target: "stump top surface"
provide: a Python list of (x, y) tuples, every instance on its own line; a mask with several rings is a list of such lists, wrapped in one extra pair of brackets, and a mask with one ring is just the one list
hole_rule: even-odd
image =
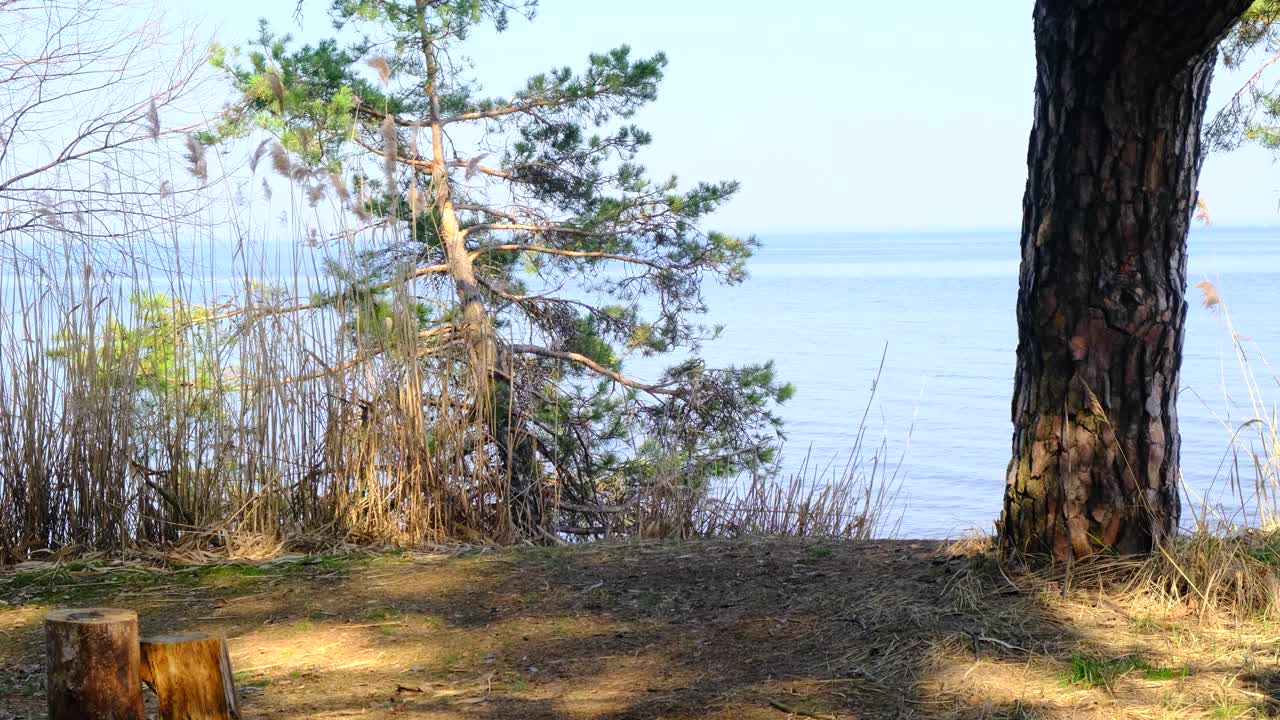
[(45, 617), (45, 622), (54, 623), (65, 623), (91, 625), (102, 624), (110, 624), (130, 622), (137, 623), (137, 615), (135, 611), (125, 609), (101, 607), (93, 608), (67, 608), (50, 611)]

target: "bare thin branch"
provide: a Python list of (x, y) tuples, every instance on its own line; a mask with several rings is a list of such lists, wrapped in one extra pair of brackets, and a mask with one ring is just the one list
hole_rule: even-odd
[(648, 384), (626, 377), (612, 370), (581, 354), (575, 352), (555, 350), (539, 346), (523, 344), (508, 345), (510, 352), (521, 354), (531, 354), (545, 357), (573, 362), (614, 381), (624, 386), (657, 395), (676, 396), (683, 394), (681, 390), (669, 386)]

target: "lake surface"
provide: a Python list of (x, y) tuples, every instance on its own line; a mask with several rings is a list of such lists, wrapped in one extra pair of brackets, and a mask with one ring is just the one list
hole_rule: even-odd
[[(812, 464), (844, 464), (884, 351), (888, 354), (868, 424), (872, 438), (886, 437), (895, 452), (907, 451), (902, 466), (905, 510), (899, 534), (932, 538), (958, 534), (970, 528), (989, 530), (998, 514), (1011, 441), (1010, 402), (1016, 343), (1015, 309), (1019, 255), (1017, 231), (948, 233), (770, 236), (751, 263), (751, 278), (741, 286), (708, 288), (711, 321), (727, 326), (722, 337), (707, 346), (709, 366), (774, 359), (781, 378), (796, 384), (798, 393), (783, 409), (788, 435), (784, 468), (795, 471), (808, 451)], [(1230, 415), (1232, 425), (1251, 417), (1242, 379), (1221, 319), (1203, 307), (1195, 287), (1191, 288), (1180, 405), (1184, 481), (1194, 490), (1219, 502), (1225, 475), (1219, 470), (1231, 436), (1216, 416)], [(1218, 286), (1237, 330), (1280, 358), (1280, 318), (1275, 311), (1280, 277), (1280, 230), (1196, 228), (1191, 239), (1189, 282), (1209, 280)], [(1259, 379), (1270, 402), (1280, 401), (1280, 388), (1260, 371)]]
[[(798, 394), (782, 408), (787, 434), (782, 471), (793, 474), (803, 467), (818, 481), (844, 468), (883, 355), (886, 363), (868, 417), (868, 451), (885, 439), (892, 463), (901, 458), (901, 536), (950, 537), (974, 528), (989, 531), (999, 512), (1011, 440), (1010, 403), (1016, 342), (1015, 314), (1019, 252), (1017, 231), (912, 234), (835, 234), (768, 237), (750, 264), (751, 277), (739, 286), (707, 285), (708, 323), (724, 324), (724, 334), (703, 349), (709, 367), (774, 360), (780, 378), (796, 385)], [(1179, 405), (1184, 480), (1198, 506), (1204, 496), (1232, 517), (1237, 509), (1226, 490), (1222, 466), (1233, 428), (1253, 415), (1222, 316), (1206, 310), (1192, 287)], [(1208, 280), (1217, 285), (1237, 331), (1280, 360), (1280, 315), (1275, 312), (1280, 276), (1280, 229), (1195, 228), (1190, 241), (1189, 283)], [(215, 242), (211, 247), (192, 246), (152, 268), (152, 276), (167, 279), (152, 291), (181, 293), (194, 300), (229, 291), (245, 277), (232, 271), (244, 258)], [(290, 294), (306, 297), (317, 289), (307, 281), (319, 273), (319, 256), (290, 242), (269, 242), (248, 265), (269, 268), (267, 276), (289, 285)], [(651, 380), (671, 359), (628, 360), (627, 374)], [(1258, 368), (1258, 380), (1269, 403), (1280, 401), (1280, 389), (1265, 368)], [(187, 268), (186, 289), (174, 290), (177, 267)]]

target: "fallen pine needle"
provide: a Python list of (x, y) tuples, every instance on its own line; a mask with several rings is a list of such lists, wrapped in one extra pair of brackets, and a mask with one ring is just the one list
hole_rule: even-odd
[(797, 708), (789, 705), (779, 700), (771, 699), (769, 702), (770, 706), (783, 712), (794, 715), (798, 715), (811, 718), (818, 720), (837, 720), (835, 715), (816, 713)]

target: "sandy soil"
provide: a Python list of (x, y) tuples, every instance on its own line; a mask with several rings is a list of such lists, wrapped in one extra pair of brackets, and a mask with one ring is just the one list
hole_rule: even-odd
[(1265, 619), (1234, 623), (1189, 615), (1186, 608), (1125, 606), (1088, 587), (1014, 584), (986, 558), (967, 557), (936, 543), (901, 541), (851, 544), (750, 540), (427, 553), (407, 552), (285, 556), (269, 563), (157, 568), (144, 562), (28, 564), (0, 575), (0, 720), (43, 717), (41, 617), (49, 608), (106, 604), (139, 610), (144, 634), (183, 630), (222, 632), (228, 637), (246, 718), (462, 718), (686, 719), (881, 718), (1272, 717), (1280, 688), (1280, 633)]

